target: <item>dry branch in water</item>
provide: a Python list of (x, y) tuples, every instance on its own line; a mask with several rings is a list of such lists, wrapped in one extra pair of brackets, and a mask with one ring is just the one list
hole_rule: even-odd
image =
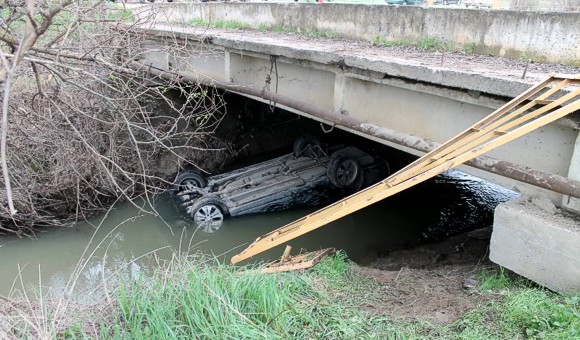
[[(37, 0), (15, 1), (0, 0), (0, 85), (3, 89), (2, 102), (3, 113), (1, 150), (3, 181), (0, 203), (0, 233), (32, 233), (33, 227), (59, 225), (69, 218), (84, 218), (109, 207), (119, 197), (127, 199), (145, 193), (148, 197), (162, 188), (168, 174), (194, 155), (212, 148), (215, 144), (210, 137), (223, 115), (223, 103), (218, 95), (199, 86), (184, 87), (178, 83), (168, 83), (125, 67), (130, 63), (126, 51), (136, 58), (140, 57), (143, 37), (130, 32), (132, 25), (144, 25), (148, 18), (135, 22), (131, 11), (104, 1)], [(179, 54), (180, 45), (166, 47)], [(171, 96), (180, 98), (179, 105), (171, 100)]]

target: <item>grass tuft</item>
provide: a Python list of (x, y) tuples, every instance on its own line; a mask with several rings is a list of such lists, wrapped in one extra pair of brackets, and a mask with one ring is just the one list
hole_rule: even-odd
[(467, 43), (463, 45), (463, 49), (464, 53), (469, 54), (475, 54), (477, 49), (477, 45), (474, 43)]
[(381, 36), (376, 36), (373, 40), (374, 45), (390, 47), (405, 46), (413, 46), (414, 44), (409, 41), (401, 40), (389, 40)]
[(509, 274), (503, 267), (499, 267), (499, 269), (495, 270), (482, 270), (479, 274), (479, 289), (481, 292), (498, 291), (507, 289), (528, 288), (534, 284), (532, 282), (520, 276), (513, 274)]
[(344, 251), (340, 250), (332, 256), (328, 256), (323, 259), (312, 269), (314, 273), (323, 278), (332, 281), (343, 280), (348, 272), (351, 263)]
[(238, 29), (243, 30), (248, 29), (252, 29), (251, 25), (235, 20), (228, 21), (218, 20), (210, 22), (199, 18), (193, 18), (187, 21), (188, 25), (199, 27), (208, 27), (222, 29)]
[(302, 34), (309, 37), (314, 38), (324, 38), (333, 39), (337, 37), (339, 35), (335, 32), (334, 32), (327, 30), (307, 30), (302, 33)]
[(200, 18), (191, 18), (193, 19), (189, 19), (187, 22), (188, 25), (200, 27), (201, 26), (208, 26), (209, 24), (209, 22), (204, 20)]
[(456, 50), (454, 46), (451, 42), (447, 42), (443, 41), (436, 37), (425, 37), (421, 39), (416, 43), (417, 48), (428, 51), (451, 51)]

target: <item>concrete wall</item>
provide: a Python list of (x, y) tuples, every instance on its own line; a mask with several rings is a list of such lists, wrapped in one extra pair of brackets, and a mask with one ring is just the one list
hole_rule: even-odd
[[(481, 10), (457, 8), (432, 8), (409, 6), (363, 5), (337, 4), (223, 3), (175, 3), (171, 4), (158, 4), (151, 7), (162, 12), (156, 17), (158, 21), (186, 23), (190, 20), (196, 18), (208, 21), (236, 21), (256, 27), (260, 24), (272, 26), (282, 26), (289, 30), (303, 31), (307, 30), (332, 31), (346, 38), (373, 40), (379, 37), (392, 41), (404, 41), (417, 42), (428, 37), (433, 37), (450, 42), (460, 49), (464, 46), (479, 53), (511, 57), (523, 57), (541, 61), (580, 65), (580, 13), (557, 13)], [(138, 11), (142, 17), (148, 14), (144, 7)]]

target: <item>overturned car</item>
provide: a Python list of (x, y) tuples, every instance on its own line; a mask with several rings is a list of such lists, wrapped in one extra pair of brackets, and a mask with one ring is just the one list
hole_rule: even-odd
[(200, 225), (205, 224), (209, 232), (217, 230), (226, 216), (235, 216), (276, 211), (299, 207), (320, 205), (353, 193), (388, 176), (389, 170), (387, 162), (377, 157), (372, 156), (353, 146), (335, 145), (327, 147), (314, 137), (304, 137), (296, 140), (292, 153), (260, 163), (222, 174), (206, 177), (195, 171), (185, 171), (178, 174), (174, 182), (174, 189), (180, 208), (190, 218)]

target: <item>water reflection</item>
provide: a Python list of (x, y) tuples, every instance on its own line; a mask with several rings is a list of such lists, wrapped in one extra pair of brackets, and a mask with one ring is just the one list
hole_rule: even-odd
[[(316, 210), (312, 208), (226, 219), (221, 227), (211, 226), (196, 228), (192, 222), (183, 218), (169, 194), (157, 197), (153, 205), (157, 214), (146, 214), (130, 203), (121, 204), (105, 217), (77, 224), (60, 231), (39, 234), (37, 240), (0, 237), (0, 295), (6, 295), (13, 290), (40, 284), (51, 289), (58, 297), (70, 294), (70, 279), (72, 273), (77, 273), (77, 289), (73, 294), (88, 303), (103, 298), (103, 285), (110, 289), (114, 285), (112, 277), (134, 278), (157, 268), (160, 262), (170, 259), (175, 252), (192, 254), (198, 252), (213, 255), (220, 261), (226, 262), (257, 237)], [(346, 251), (351, 259), (362, 262), (370, 261), (377, 253), (402, 247), (428, 239), (437, 239), (459, 231), (491, 225), (493, 209), (499, 202), (514, 198), (517, 194), (457, 171), (453, 171), (339, 220), (290, 242), (295, 250), (303, 249), (311, 251), (331, 246)], [(281, 255), (283, 245), (258, 256), (253, 261), (271, 260)]]

